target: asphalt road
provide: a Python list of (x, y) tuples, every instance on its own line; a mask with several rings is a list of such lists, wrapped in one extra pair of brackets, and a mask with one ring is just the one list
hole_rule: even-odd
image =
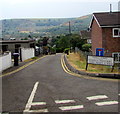
[(6, 76), (2, 77), (2, 103), (3, 111), (8, 112), (14, 112), (17, 114), (17, 112), (28, 112), (31, 114), (35, 112), (118, 112), (118, 98), (120, 95), (118, 91), (118, 82), (104, 80), (88, 79), (83, 78), (74, 76), (69, 74), (65, 72), (61, 64), (61, 55), (63, 54), (57, 54), (55, 55), (49, 55), (44, 58), (43, 58), (31, 65), (13, 74)]

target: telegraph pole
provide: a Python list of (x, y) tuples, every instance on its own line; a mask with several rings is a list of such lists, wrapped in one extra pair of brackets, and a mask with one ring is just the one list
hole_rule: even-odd
[[(71, 37), (71, 24), (69, 20), (69, 37)], [(70, 53), (72, 48), (71, 46), (71, 42), (70, 44)]]
[(71, 24), (69, 20), (69, 33), (71, 36)]

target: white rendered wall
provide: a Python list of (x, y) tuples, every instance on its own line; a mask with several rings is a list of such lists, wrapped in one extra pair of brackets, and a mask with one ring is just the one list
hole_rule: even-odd
[(35, 57), (35, 52), (34, 48), (21, 48), (22, 61), (24, 61), (33, 57)]
[(5, 53), (5, 54), (0, 56), (0, 72), (1, 72), (6, 69), (11, 67), (12, 65), (12, 63), (11, 52), (7, 53)]

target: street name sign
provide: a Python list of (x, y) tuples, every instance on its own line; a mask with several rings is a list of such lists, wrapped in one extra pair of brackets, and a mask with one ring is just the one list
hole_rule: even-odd
[(102, 65), (111, 66), (115, 67), (114, 66), (114, 58), (112, 57), (107, 57), (93, 56), (88, 56), (87, 59), (86, 69), (87, 71), (88, 64)]
[(92, 56), (88, 56), (88, 64), (95, 64), (102, 65), (113, 66), (114, 64), (114, 58), (112, 57), (106, 57)]

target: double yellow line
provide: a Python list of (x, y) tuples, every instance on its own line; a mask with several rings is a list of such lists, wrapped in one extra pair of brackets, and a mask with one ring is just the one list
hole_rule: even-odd
[(61, 58), (61, 64), (64, 71), (69, 74), (73, 76), (74, 76), (86, 79), (91, 79), (96, 80), (107, 81), (120, 82), (120, 80), (116, 79), (100, 78), (94, 77), (80, 75), (75, 73), (71, 72), (66, 65), (64, 59), (64, 55), (62, 55)]
[(24, 65), (25, 66), (22, 66), (19, 68), (15, 70), (8, 73), (7, 73), (0, 75), (0, 77), (4, 77), (5, 76), (10, 75), (19, 71), (27, 67), (32, 64), (45, 57), (47, 56), (42, 56), (44, 57), (41, 57), (29, 63)]

